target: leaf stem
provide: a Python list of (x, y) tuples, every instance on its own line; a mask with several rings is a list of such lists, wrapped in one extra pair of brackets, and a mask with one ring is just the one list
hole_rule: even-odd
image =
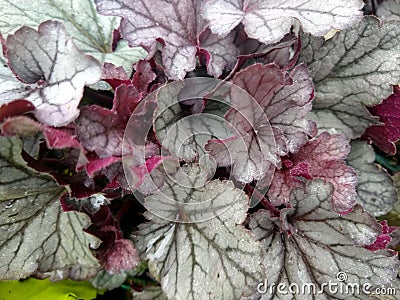
[(263, 196), (259, 191), (249, 184), (247, 184), (245, 185), (245, 189), (250, 195), (250, 197), (254, 195), (266, 209), (268, 209), (271, 215), (271, 217), (279, 217), (280, 213), (280, 212), (276, 207), (272, 205), (270, 201)]

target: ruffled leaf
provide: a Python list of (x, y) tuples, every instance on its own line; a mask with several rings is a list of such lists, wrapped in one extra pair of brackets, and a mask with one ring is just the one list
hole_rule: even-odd
[(349, 138), (355, 138), (361, 136), (367, 127), (377, 123), (376, 119), (371, 116), (364, 106), (369, 106), (377, 104), (383, 99), (388, 97), (392, 91), (392, 86), (400, 81), (400, 27), (397, 22), (387, 22), (380, 24), (379, 20), (373, 17), (365, 17), (361, 23), (356, 27), (339, 32), (332, 38), (326, 41), (322, 38), (315, 38), (306, 34), (302, 36), (303, 49), (299, 59), (305, 61), (310, 69), (316, 89), (316, 93), (313, 105), (312, 117), (317, 123), (319, 129), (328, 131), (332, 133), (340, 133)]
[[(307, 185), (306, 190), (296, 189), (291, 193), (291, 202), (292, 208), (282, 210), (280, 220), (271, 219), (268, 212), (264, 210), (259, 211), (251, 216), (249, 226), (265, 247), (264, 265), (266, 272), (264, 276), (267, 280), (262, 288), (265, 293), (256, 299), (287, 299), (276, 287), (280, 284), (288, 288), (291, 283), (301, 288), (312, 283), (317, 291), (324, 290), (324, 299), (344, 299), (350, 296), (345, 291), (345, 284), (357, 284), (360, 288), (364, 285), (370, 285), (370, 291), (377, 287), (390, 284), (396, 277), (399, 264), (396, 253), (387, 250), (370, 251), (360, 246), (371, 244), (380, 233), (380, 226), (371, 215), (367, 214), (358, 206), (349, 214), (344, 217), (332, 212), (330, 200), (333, 190), (332, 185), (326, 184), (321, 180), (315, 180)], [(327, 282), (338, 283), (338, 292), (333, 292), (327, 287)], [(365, 299), (366, 295), (362, 293), (351, 293), (352, 299)], [(343, 274), (347, 279), (343, 281), (339, 281)], [(291, 234), (281, 233), (282, 229)]]
[(356, 192), (357, 178), (356, 174), (352, 168), (346, 165), (345, 160), (350, 151), (350, 146), (348, 140), (342, 136), (338, 135), (331, 135), (327, 133), (321, 133), (315, 140), (311, 141), (305, 145), (296, 153), (283, 158), (283, 166), (281, 170), (276, 170), (268, 191), (268, 195), (274, 205), (289, 204), (289, 196), (292, 189), (296, 187), (305, 187), (304, 179), (320, 178), (332, 184), (334, 188), (332, 197), (334, 210), (338, 212), (348, 212), (356, 203), (357, 194)]
[(142, 97), (134, 85), (121, 85), (116, 89), (114, 97), (114, 105), (111, 110), (95, 105), (90, 106), (83, 108), (77, 122), (76, 132), (79, 140), (86, 149), (95, 152), (101, 158), (112, 156), (122, 156), (122, 146), (125, 128), (131, 114), (135, 109)]
[(317, 0), (283, 1), (274, 1), (276, 2), (249, 0), (251, 1), (239, 0), (230, 1), (224, 0), (208, 0), (203, 3), (202, 9), (202, 13), (205, 19), (209, 21), (212, 32), (222, 36), (227, 34), (236, 27), (239, 23), (243, 23), (245, 30), (249, 37), (256, 39), (264, 43), (269, 44), (279, 41), (284, 35), (290, 31), (292, 25), (296, 23), (295, 19), (300, 22), (304, 31), (319, 36), (323, 36), (332, 29), (343, 29), (355, 24), (362, 18), (361, 8), (365, 5), (359, 0), (327, 2), (322, 2)]
[(135, 242), (144, 258), (149, 259), (149, 269), (156, 279), (161, 281), (161, 285), (168, 299), (201, 299), (205, 298), (226, 299), (238, 299), (242, 294), (249, 295), (255, 292), (255, 286), (261, 275), (261, 259), (259, 246), (244, 228), (240, 224), (244, 221), (248, 207), (248, 200), (244, 193), (234, 187), (231, 181), (223, 182), (216, 180), (204, 184), (200, 168), (194, 166), (183, 168), (182, 173), (168, 180), (164, 187), (160, 192), (145, 198), (145, 206), (157, 215), (145, 213), (150, 222), (140, 225)]
[(59, 200), (65, 190), (57, 185), (50, 176), (38, 173), (27, 166), (20, 155), (22, 146), (19, 140), (15, 138), (11, 139), (0, 137), (0, 204), (1, 208), (0, 221), (0, 250), (2, 254), (2, 260), (0, 266), (1, 280), (25, 278), (37, 272), (41, 274), (55, 272), (64, 273), (73, 278), (83, 280), (95, 275), (100, 266), (91, 253), (89, 246), (93, 248), (98, 246), (99, 240), (83, 231), (90, 223), (88, 216), (82, 213), (74, 212), (62, 212)]
[(90, 54), (101, 62), (108, 62), (118, 66), (123, 66), (129, 75), (132, 71), (132, 65), (139, 60), (146, 57), (146, 51), (139, 47), (134, 48), (130, 48), (125, 41), (118, 41), (113, 50), (113, 31), (118, 28), (120, 19), (116, 17), (108, 17), (97, 14), (94, 1), (92, 0), (44, 0), (38, 1), (22, 0), (17, 2), (13, 2), (9, 0), (0, 0), (0, 7), (2, 7), (0, 14), (0, 31), (5, 38), (23, 26), (38, 27), (40, 23), (50, 19), (63, 23), (69, 36), (71, 36), (78, 48), (86, 54)]
[[(197, 160), (203, 156), (206, 152), (204, 148), (209, 139), (224, 139), (230, 137), (231, 133), (225, 124), (225, 120), (215, 112), (203, 107), (203, 98), (213, 90), (220, 81), (204, 78), (196, 78), (192, 79), (187, 79), (183, 82), (178, 82), (170, 84), (160, 88), (157, 93), (157, 109), (154, 116), (154, 128), (158, 139), (162, 146), (169, 150), (171, 154), (187, 161), (192, 161)], [(196, 106), (202, 107), (200, 113), (191, 114), (183, 109), (182, 104), (189, 106), (189, 100), (193, 111)], [(208, 101), (210, 106), (213, 102), (212, 96)]]
[[(93, 57), (87, 56), (80, 52), (68, 37), (64, 27), (61, 23), (50, 21), (40, 24), (38, 31), (29, 27), (23, 27), (8, 37), (5, 43), (6, 54), (11, 68), (15, 74), (24, 84), (18, 83), (19, 88), (15, 87), (15, 79), (8, 77), (3, 77), (5, 88), (2, 92), (1, 99), (2, 103), (21, 98), (28, 100), (36, 107), (35, 115), (44, 124), (55, 126), (62, 126), (74, 120), (79, 112), (78, 107), (85, 84), (92, 84), (98, 81), (101, 75), (101, 68), (99, 64)], [(12, 88), (8, 88), (10, 83)]]
[(271, 164), (280, 165), (280, 156), (296, 151), (307, 142), (308, 138), (316, 133), (315, 124), (306, 118), (311, 108), (311, 102), (313, 95), (313, 86), (305, 66), (301, 64), (288, 74), (275, 65), (265, 65), (255, 64), (236, 74), (232, 81), (234, 85), (244, 90), (232, 89), (231, 96), (232, 108), (226, 113), (225, 118), (236, 132), (236, 136), (230, 139), (218, 141), (210, 141), (206, 147), (215, 158), (218, 163), (223, 166), (234, 164), (233, 174), (239, 181), (246, 182), (263, 178), (269, 170)]
[(374, 163), (375, 158), (375, 154), (372, 147), (365, 142), (361, 141), (353, 141), (351, 144), (351, 151), (347, 159), (347, 163), (354, 168), (358, 178), (357, 195), (358, 202), (370, 213), (376, 216), (380, 216), (389, 212), (393, 207), (397, 199), (397, 193), (390, 176), (380, 167)]
[(121, 30), (123, 38), (128, 41), (130, 46), (138, 46), (151, 47), (158, 40), (162, 40), (163, 45), (162, 54), (163, 65), (166, 69), (166, 74), (173, 79), (183, 79), (186, 73), (193, 70), (196, 66), (196, 53), (204, 51), (209, 74), (218, 77), (226, 66), (233, 65), (236, 58), (237, 50), (233, 42), (233, 35), (222, 38), (206, 30), (207, 23), (202, 20), (199, 10), (201, 2), (196, 0), (174, 1), (157, 0), (149, 2), (143, 1), (134, 2), (126, 0), (95, 0), (98, 11), (102, 14), (122, 17)]

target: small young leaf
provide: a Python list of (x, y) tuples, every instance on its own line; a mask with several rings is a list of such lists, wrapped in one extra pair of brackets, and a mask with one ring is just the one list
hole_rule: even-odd
[(392, 93), (392, 85), (399, 83), (400, 77), (400, 27), (398, 22), (387, 22), (380, 24), (379, 20), (373, 17), (365, 17), (361, 23), (356, 27), (342, 31), (327, 41), (322, 38), (317, 38), (307, 35), (302, 36), (303, 49), (299, 59), (306, 62), (311, 71), (316, 90), (316, 94), (313, 104), (312, 117), (317, 123), (319, 129), (326, 130), (332, 133), (340, 133), (349, 138), (355, 138), (360, 136), (368, 126), (378, 123), (376, 119), (371, 116), (364, 106), (377, 104)]
[(98, 60), (102, 62), (108, 62), (118, 66), (123, 66), (129, 75), (132, 71), (132, 65), (137, 61), (146, 57), (146, 52), (141, 48), (130, 48), (125, 41), (119, 41), (113, 51), (113, 31), (118, 28), (120, 19), (116, 17), (108, 17), (97, 14), (94, 2), (93, 0), (43, 0), (39, 1), (21, 0), (17, 2), (13, 2), (9, 0), (0, 0), (0, 6), (2, 9), (0, 12), (0, 30), (4, 38), (13, 33), (22, 26), (38, 27), (40, 23), (50, 19), (58, 21), (64, 24), (67, 32), (73, 39), (78, 48), (86, 54), (90, 54)]
[(357, 194), (358, 194), (357, 200), (368, 212), (376, 216), (380, 216), (389, 212), (393, 207), (397, 199), (397, 193), (390, 176), (380, 167), (374, 163), (375, 155), (372, 147), (365, 142), (361, 141), (353, 141), (351, 144), (351, 151), (347, 159), (347, 163), (354, 168), (358, 178)]
[(244, 221), (248, 207), (248, 198), (229, 181), (222, 182), (217, 180), (206, 183), (197, 175), (201, 173), (200, 168), (194, 166), (182, 169), (182, 173), (173, 179), (168, 179), (162, 190), (158, 193), (145, 198), (145, 206), (152, 212), (156, 214), (146, 213), (149, 223), (140, 225), (138, 234), (135, 242), (144, 258), (149, 259), (149, 268), (156, 279), (161, 281), (162, 287), (168, 299), (238, 299), (242, 294), (251, 295), (255, 290), (255, 286), (262, 274), (260, 248), (253, 238), (240, 224)]
[[(340, 291), (345, 291), (343, 285), (355, 283), (362, 287), (363, 284), (369, 284), (373, 287), (390, 284), (396, 277), (399, 264), (396, 254), (392, 251), (386, 250), (370, 251), (360, 246), (372, 243), (380, 233), (381, 227), (370, 214), (364, 212), (360, 206), (356, 206), (351, 213), (343, 217), (331, 211), (330, 197), (333, 191), (332, 185), (326, 184), (321, 180), (314, 180), (307, 185), (306, 190), (296, 189), (291, 193), (291, 201), (292, 207), (281, 211), (280, 221), (272, 220), (267, 211), (263, 210), (257, 212), (251, 216), (249, 226), (265, 247), (264, 265), (266, 272), (267, 285), (263, 287), (266, 291), (265, 295), (260, 295), (258, 299), (282, 299), (279, 292), (278, 284), (282, 284), (287, 287), (292, 283), (301, 288), (306, 283), (315, 285), (318, 290), (324, 287), (324, 299), (348, 298), (349, 294), (333, 293), (327, 287), (328, 282), (337, 283)], [(339, 282), (337, 278), (339, 272), (344, 272), (347, 278), (346, 282)], [(352, 293), (352, 299), (366, 299), (364, 294)], [(289, 232), (282, 233), (282, 229)]]
[(0, 136), (0, 251), (2, 255), (2, 260), (0, 266), (0, 279), (5, 280), (25, 278), (36, 272), (43, 273), (58, 271), (69, 273), (69, 276), (75, 279), (86, 279), (96, 273), (100, 265), (92, 255), (89, 246), (95, 248), (99, 245), (99, 240), (83, 231), (90, 223), (88, 216), (82, 213), (74, 212), (62, 212), (59, 200), (65, 190), (57, 185), (49, 175), (40, 174), (28, 167), (20, 155), (22, 147), (20, 140), (15, 138), (8, 139)]
[(243, 23), (245, 30), (249, 37), (256, 39), (264, 43), (269, 44), (279, 41), (288, 32), (297, 19), (301, 24), (304, 31), (318, 36), (322, 36), (332, 29), (343, 29), (355, 24), (361, 19), (362, 15), (361, 9), (364, 4), (359, 0), (327, 2), (323, 2), (316, 0), (305, 0), (275, 1), (237, 0), (232, 1), (222, 0), (206, 0), (202, 6), (202, 13), (205, 19), (209, 21), (212, 32), (223, 36), (227, 34), (236, 27), (239, 23)]
[[(55, 126), (61, 126), (67, 124), (75, 119), (79, 112), (77, 108), (81, 98), (85, 84), (93, 84), (100, 79), (102, 70), (100, 64), (92, 57), (85, 55), (76, 48), (71, 39), (68, 38), (63, 25), (57, 22), (48, 21), (41, 24), (37, 30), (27, 27), (23, 27), (17, 31), (13, 35), (9, 35), (5, 44), (6, 54), (11, 68), (19, 79), (24, 83), (24, 89), (18, 88), (6, 89), (6, 93), (0, 100), (4, 103), (15, 99), (22, 98), (31, 101), (36, 108), (35, 115), (44, 124)], [(11, 84), (16, 81), (11, 79)], [(8, 81), (3, 83), (7, 85)]]

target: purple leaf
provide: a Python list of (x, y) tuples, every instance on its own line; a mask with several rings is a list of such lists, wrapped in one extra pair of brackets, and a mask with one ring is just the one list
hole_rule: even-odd
[(76, 133), (78, 138), (81, 143), (87, 150), (95, 152), (101, 158), (112, 156), (122, 156), (122, 145), (125, 128), (130, 116), (142, 98), (142, 94), (138, 92), (134, 85), (121, 85), (115, 90), (114, 101), (114, 106), (111, 110), (95, 105), (83, 108), (77, 122)]
[(20, 90), (10, 90), (1, 101), (6, 102), (19, 98), (23, 98), (32, 102), (36, 109), (35, 114), (39, 121), (47, 125), (62, 126), (74, 120), (79, 112), (78, 107), (83, 91), (83, 87), (87, 84), (94, 84), (101, 78), (101, 66), (93, 57), (87, 56), (80, 52), (68, 37), (64, 27), (60, 22), (46, 21), (40, 25), (38, 31), (29, 27), (23, 27), (7, 38), (4, 48), (11, 68), (19, 80), (23, 82)]
[(73, 134), (68, 128), (54, 128), (49, 126), (43, 125), (32, 119), (28, 117), (24, 116), (17, 116), (8, 119), (1, 124), (1, 130), (3, 135), (8, 137), (16, 135), (23, 136), (31, 136), (35, 134), (41, 130), (46, 141), (47, 147), (50, 149), (59, 149), (66, 148), (70, 147), (78, 149), (82, 149), (82, 148), (79, 142)]
[(290, 31), (291, 26), (297, 23), (296, 21), (300, 22), (304, 31), (318, 36), (322, 36), (332, 29), (344, 29), (360, 21), (362, 17), (363, 0), (353, 0), (347, 1), (343, 0), (332, 2), (323, 2), (316, 0), (265, 1), (251, 0), (208, 0), (203, 2), (202, 7), (202, 14), (209, 23), (212, 32), (222, 36), (226, 35), (235, 28), (238, 24), (243, 23), (246, 32), (250, 38), (257, 39), (262, 42), (268, 44), (279, 41), (284, 35)]
[(270, 164), (280, 165), (279, 157), (296, 151), (307, 142), (308, 138), (316, 133), (315, 124), (306, 118), (308, 113), (311, 109), (311, 101), (313, 97), (313, 86), (305, 65), (300, 65), (289, 73), (282, 71), (277, 65), (267, 65), (255, 64), (237, 73), (232, 80), (233, 84), (241, 88), (254, 98), (246, 96), (235, 90), (231, 97), (233, 108), (229, 110), (225, 117), (232, 127), (237, 131), (236, 138), (220, 141), (210, 141), (206, 147), (221, 165), (230, 165), (233, 161), (235, 177), (240, 181), (247, 182), (260, 179), (265, 176)]
[(375, 106), (369, 108), (369, 110), (374, 116), (378, 116), (381, 123), (384, 123), (381, 125), (374, 125), (368, 128), (362, 137), (364, 139), (372, 140), (376, 146), (377, 146), (383, 151), (391, 155), (395, 155), (396, 151), (396, 147), (395, 143), (400, 139), (400, 86), (393, 86), (393, 94), (386, 98), (382, 103)]
[(121, 157), (109, 156), (111, 157), (102, 158), (90, 159), (85, 166), (86, 171), (89, 177), (93, 177), (95, 173), (106, 168), (115, 163), (121, 161)]
[(120, 273), (126, 270), (133, 270), (137, 265), (140, 260), (137, 250), (134, 247), (132, 241), (125, 239), (118, 239), (105, 251), (101, 254), (100, 258), (106, 270), (111, 274)]
[[(297, 189), (293, 190), (290, 198), (291, 208), (282, 210), (280, 219), (270, 217), (268, 211), (262, 209), (250, 216), (249, 227), (264, 246), (264, 255), (265, 279), (263, 289), (267, 292), (262, 295), (254, 295), (252, 299), (283, 299), (277, 288), (280, 284), (288, 288), (291, 284), (302, 288), (306, 284), (315, 286), (314, 292), (323, 289), (322, 299), (349, 299), (349, 294), (345, 290), (346, 284), (357, 284), (361, 288), (368, 285), (371, 287), (370, 291), (377, 287), (389, 285), (396, 278), (399, 265), (397, 255), (394, 251), (386, 250), (370, 251), (362, 247), (375, 241), (381, 233), (381, 227), (372, 216), (362, 210), (361, 206), (356, 206), (351, 213), (345, 216), (341, 216), (331, 210), (332, 185), (321, 180), (314, 180), (306, 185), (306, 189)], [(362, 293), (351, 293), (351, 299), (365, 299), (366, 295)], [(338, 288), (335, 293), (327, 286), (330, 281)], [(346, 281), (340, 281), (339, 273), (346, 275)]]
[(29, 112), (33, 112), (34, 110), (34, 106), (29, 101), (25, 100), (14, 100), (14, 101), (4, 104), (0, 106), (0, 123), (11, 117), (24, 114)]
[(268, 193), (269, 198), (274, 205), (289, 204), (289, 197), (291, 190), (295, 187), (304, 187), (305, 183), (299, 177), (306, 179), (320, 178), (332, 184), (334, 188), (332, 196), (333, 207), (336, 212), (344, 213), (349, 211), (356, 203), (357, 196), (356, 192), (357, 178), (354, 170), (350, 167), (346, 165), (345, 160), (350, 151), (349, 141), (342, 136), (338, 135), (331, 135), (327, 133), (321, 133), (315, 140), (311, 141), (305, 145), (296, 153), (283, 158), (283, 165), (282, 169), (276, 170), (270, 187)]
[(196, 56), (198, 52), (204, 51), (207, 62), (208, 74), (218, 77), (226, 66), (230, 66), (236, 61), (237, 50), (233, 42), (233, 36), (222, 38), (208, 31), (199, 11), (201, 2), (196, 0), (173, 1), (159, 0), (154, 1), (102, 0), (96, 0), (97, 8), (100, 13), (104, 15), (122, 16), (121, 29), (123, 38), (128, 41), (130, 46), (138, 46), (151, 47), (158, 40), (162, 41), (163, 46), (162, 53), (162, 59), (168, 76), (174, 79), (183, 79), (186, 73), (193, 70), (196, 66)]
[(98, 237), (103, 241), (97, 251), (97, 256), (100, 262), (106, 269), (109, 273), (119, 273), (125, 270), (131, 270), (135, 268), (139, 261), (137, 250), (134, 247), (132, 241), (124, 239), (117, 220), (112, 214), (108, 206), (102, 206), (95, 214), (91, 216), (93, 224), (88, 230)]
[(390, 233), (395, 230), (396, 230), (396, 227), (392, 227), (388, 226), (387, 222), (388, 221), (384, 220), (379, 223), (382, 227), (382, 231), (381, 235), (378, 236), (374, 243), (365, 246), (363, 247), (367, 249), (373, 251), (384, 249), (386, 249), (389, 244), (392, 240)]

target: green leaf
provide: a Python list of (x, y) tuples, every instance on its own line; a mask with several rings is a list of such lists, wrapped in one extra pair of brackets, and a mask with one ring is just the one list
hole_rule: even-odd
[(149, 269), (153, 276), (161, 282), (162, 289), (168, 299), (239, 299), (242, 294), (249, 295), (254, 294), (256, 286), (262, 275), (260, 246), (251, 234), (241, 226), (245, 218), (248, 207), (248, 199), (243, 192), (235, 188), (232, 182), (215, 180), (204, 184), (202, 177), (195, 177), (202, 172), (198, 166), (185, 167), (175, 178), (169, 178), (159, 193), (149, 196), (145, 200), (145, 206), (156, 215), (147, 212), (146, 217), (151, 221), (141, 225), (135, 243), (144, 258), (149, 260)]
[(90, 219), (86, 214), (75, 212), (63, 212), (59, 202), (60, 196), (65, 193), (65, 189), (58, 186), (48, 174), (41, 174), (28, 167), (21, 156), (22, 143), (19, 139), (0, 137), (0, 274), (0, 280), (8, 280), (25, 278), (36, 272), (58, 279), (68, 277), (75, 279), (85, 279), (95, 275), (100, 266), (92, 254), (89, 247), (96, 248), (99, 244), (99, 240), (90, 234), (85, 233), (82, 229), (87, 228), (90, 223)]
[(358, 195), (357, 200), (367, 211), (375, 216), (380, 216), (389, 212), (393, 207), (397, 199), (397, 193), (390, 176), (380, 167), (376, 164), (374, 164), (375, 155), (372, 147), (363, 141), (353, 141), (351, 144), (351, 151), (346, 162), (355, 169), (358, 179), (357, 193)]
[(37, 27), (42, 22), (50, 19), (62, 22), (66, 28), (68, 33), (73, 39), (76, 45), (84, 52), (93, 56), (101, 62), (109, 62), (125, 68), (128, 74), (132, 71), (132, 64), (145, 57), (147, 52), (140, 48), (128, 48), (126, 41), (121, 41), (117, 46), (113, 53), (112, 48), (113, 30), (119, 28), (120, 18), (104, 16), (98, 14), (93, 0), (21, 0), (17, 1), (5, 0), (0, 0), (0, 31), (4, 38), (13, 33), (22, 26), (26, 26)]
[(319, 129), (328, 131), (332, 133), (339, 133), (349, 138), (355, 138), (360, 136), (368, 126), (377, 123), (376, 119), (372, 117), (365, 107), (378, 104), (392, 93), (392, 85), (397, 84), (400, 79), (400, 27), (398, 22), (393, 21), (380, 24), (379, 20), (373, 17), (365, 17), (361, 23), (356, 27), (341, 31), (326, 42), (323, 38), (317, 38), (307, 35), (302, 36), (303, 49), (299, 60), (306, 62), (311, 71), (316, 91), (315, 98), (313, 102), (312, 119), (316, 121)]
[(80, 281), (64, 280), (56, 282), (52, 282), (47, 279), (45, 280), (39, 280), (31, 278), (21, 281), (6, 281), (0, 282), (0, 298), (3, 300), (12, 300), (19, 299), (40, 300), (46, 299), (57, 300), (74, 300), (78, 299), (83, 300), (95, 299), (97, 295), (98, 291), (92, 287), (90, 283), (85, 281)]

